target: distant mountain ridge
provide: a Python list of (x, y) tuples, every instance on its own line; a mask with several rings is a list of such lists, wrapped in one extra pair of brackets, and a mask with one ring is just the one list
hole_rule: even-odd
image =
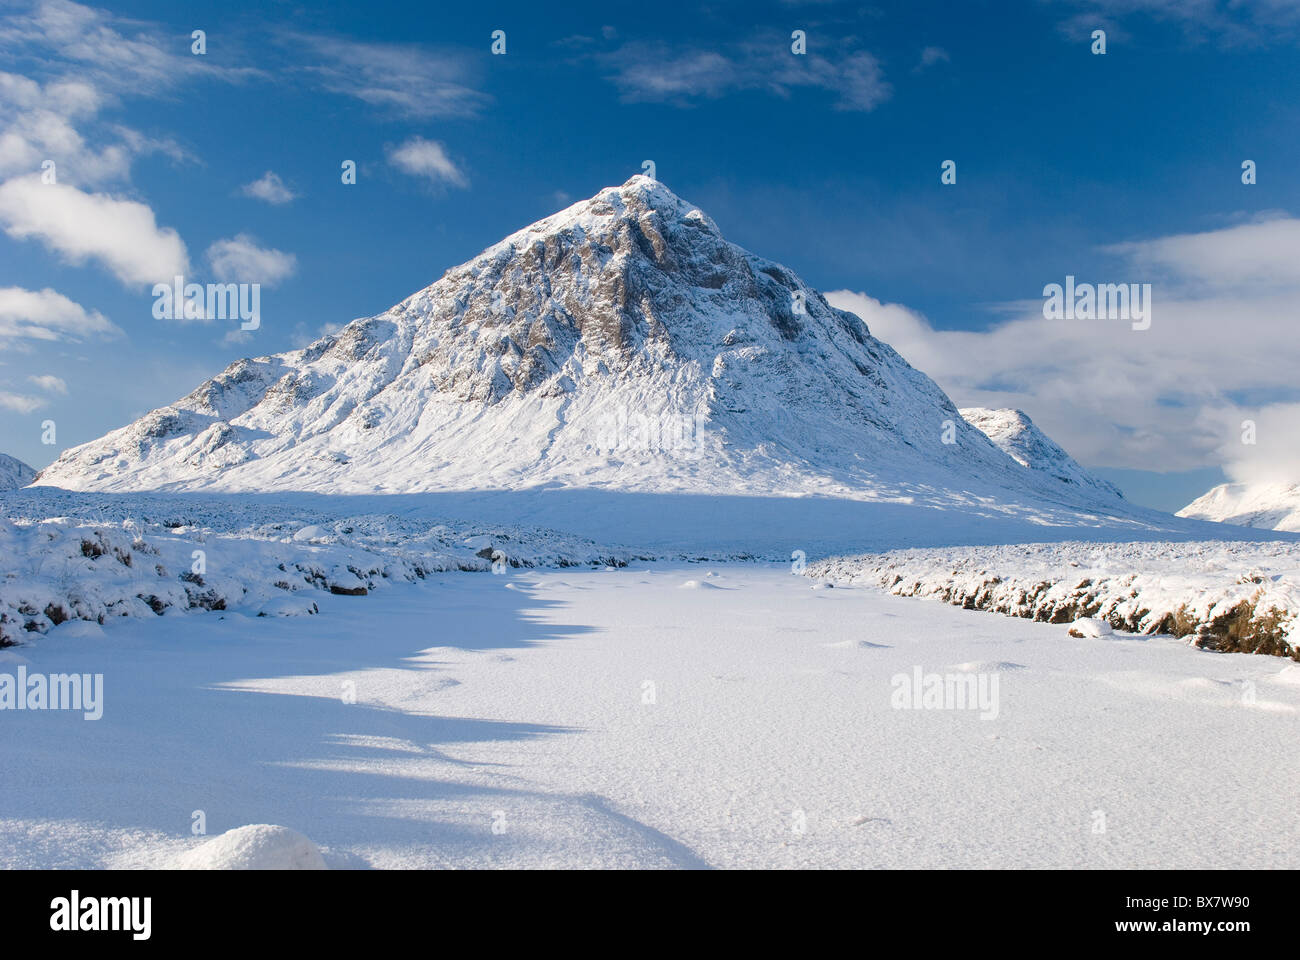
[(37, 472), (31, 467), (22, 461), (9, 455), (0, 453), (0, 491), (18, 489), (26, 486), (34, 480)]
[(1244, 526), (1291, 532), (1300, 532), (1300, 483), (1260, 483), (1256, 484), (1236, 482), (1218, 485), (1179, 511), (1177, 516)]
[(1118, 487), (1092, 474), (1075, 461), (1066, 451), (1040, 430), (1024, 412), (1018, 409), (962, 408), (960, 412), (964, 419), (989, 437), (997, 446), (1022, 465), (1065, 483), (1099, 491), (1105, 495), (1122, 499), (1123, 495)]

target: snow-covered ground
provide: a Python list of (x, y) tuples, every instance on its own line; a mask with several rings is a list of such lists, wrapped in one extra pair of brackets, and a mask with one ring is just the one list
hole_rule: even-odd
[[(174, 618), (122, 619), (88, 631), (60, 627), (39, 644), (0, 652), (0, 670), (103, 673), (103, 719), (62, 712), (8, 712), (0, 745), (0, 866), (160, 866), (176, 863), (206, 840), (245, 824), (278, 824), (309, 837), (332, 867), (524, 866), (755, 867), (1300, 867), (1294, 804), (1300, 769), (1294, 746), (1300, 707), (1300, 667), (1275, 658), (1201, 652), (1168, 638), (1072, 638), (1064, 627), (1000, 617), (792, 576), (789, 566), (702, 564), (504, 574), (448, 573), (364, 598), (320, 595), (321, 616), (259, 619), (226, 611)], [(899, 709), (899, 691), (917, 671), (981, 684), (993, 709)], [(200, 817), (208, 835), (191, 834)]]
[(1300, 657), (1300, 544), (1290, 540), (1273, 542), (1200, 542), (1062, 543), (899, 550), (877, 555), (830, 558), (808, 564), (807, 575), (879, 586), (899, 596), (933, 597), (955, 605), (1057, 623), (1068, 623), (1079, 617), (1097, 617), (1115, 627), (1145, 634), (1169, 633), (1220, 649)]
[(468, 522), (441, 522), (423, 515), (401, 516), (257, 504), (256, 500), (208, 501), (169, 497), (100, 498), (39, 492), (11, 494), (3, 502), (13, 520), (0, 516), (0, 646), (35, 641), (64, 621), (179, 615), (191, 610), (231, 610), (254, 616), (312, 615), (320, 593), (366, 595), (392, 583), (414, 581), (433, 571), (506, 569), (520, 566), (623, 565), (636, 554), (605, 549), (585, 539), (535, 527), (519, 528)]
[[(869, 502), (821, 497), (765, 497), (639, 494), (577, 489), (543, 489), (392, 496), (121, 494), (72, 493), (47, 487), (0, 493), (0, 644), (35, 639), (61, 620), (176, 614), (192, 608), (237, 610), (250, 615), (311, 614), (320, 592), (369, 592), (435, 571), (547, 566), (620, 566), (635, 560), (815, 559), (905, 545), (944, 548), (929, 554), (942, 569), (954, 545), (1044, 540), (1193, 539), (1232, 529), (1244, 538), (1277, 539), (1279, 534), (1182, 520), (1148, 511), (1142, 520), (1083, 513), (1069, 518), (1010, 512), (972, 496), (960, 512), (929, 505)], [(1125, 572), (1175, 546), (1121, 548), (1115, 560)], [(1036, 564), (1065, 565), (1084, 544), (1033, 555), (1022, 576), (1037, 577)], [(1238, 571), (1220, 566), (1201, 585), (1202, 595), (1235, 585)], [(1287, 546), (1262, 548), (1285, 557)]]

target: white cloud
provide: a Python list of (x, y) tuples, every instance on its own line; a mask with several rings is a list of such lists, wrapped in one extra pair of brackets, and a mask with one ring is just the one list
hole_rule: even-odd
[(44, 184), (37, 175), (12, 179), (0, 185), (0, 224), (10, 236), (19, 239), (36, 238), (71, 262), (78, 264), (93, 259), (105, 266), (125, 285), (149, 284), (185, 273), (189, 263), (185, 245), (174, 229), (158, 226), (152, 209), (143, 203), (98, 193), (90, 194), (64, 184)]
[[(167, 96), (180, 84), (203, 76), (233, 82), (264, 75), (261, 70), (225, 66), (189, 53), (188, 42), (182, 44), (156, 27), (65, 0), (41, 0), (25, 10), (0, 19), (0, 58), (29, 63), (45, 82), (17, 74), (0, 72), (0, 179), (31, 172), (44, 160), (55, 161), (60, 181), (88, 188), (128, 180), (132, 159), (143, 154), (162, 153), (176, 160), (192, 160), (187, 151), (173, 140), (148, 136), (119, 124), (106, 124), (99, 120), (99, 113), (128, 96)], [(89, 147), (81, 132), (87, 128), (102, 146)]]
[(388, 154), (390, 163), (409, 174), (425, 178), (436, 184), (448, 184), (463, 188), (468, 186), (468, 181), (464, 174), (447, 155), (444, 145), (440, 142), (427, 140), (417, 136), (394, 148), (390, 148)]
[(121, 332), (98, 311), (87, 310), (81, 305), (49, 288), (38, 291), (27, 290), (19, 287), (2, 287), (0, 291), (0, 342), (24, 339), (49, 341), (62, 340), (78, 340), (88, 336), (112, 336)]
[(37, 171), (45, 160), (54, 161), (59, 180), (87, 184), (100, 184), (127, 179), (132, 158), (143, 150), (148, 141), (141, 135), (128, 131), (134, 138), (131, 142), (119, 137), (122, 142), (110, 143), (98, 150), (91, 148), (73, 125), (72, 120), (92, 116), (100, 102), (97, 94), (87, 84), (63, 82), (41, 86), (27, 77), (0, 72), (0, 107), (6, 107), (0, 125), (0, 178)]
[(259, 246), (255, 238), (242, 233), (234, 237), (220, 240), (211, 245), (206, 252), (207, 259), (217, 279), (223, 282), (240, 282), (257, 283), (270, 288), (295, 273), (297, 262), (295, 255), (278, 250)]
[[(1217, 413), (1215, 420), (1221, 436), (1226, 438), (1218, 451), (1229, 479), (1251, 483), (1300, 483), (1300, 403), (1284, 404), (1272, 404), (1256, 410), (1238, 407), (1226, 407)], [(1243, 437), (1248, 436), (1247, 423), (1253, 426), (1254, 443), (1244, 443)]]
[(1107, 251), (1129, 257), (1137, 268), (1168, 274), (1182, 283), (1207, 288), (1287, 288), (1300, 286), (1300, 220), (1274, 215), (1267, 219), (1204, 233), (1174, 235), (1151, 240), (1113, 245)]
[[(1098, 283), (1153, 282), (1150, 330), (1134, 330), (1128, 320), (1048, 320), (1042, 316), (1042, 299), (1003, 305), (1008, 317), (984, 331), (935, 330), (923, 316), (898, 304), (885, 304), (865, 294), (842, 290), (826, 295), (829, 301), (862, 317), (874, 333), (940, 384), (960, 406), (1020, 407), (1084, 464), (1166, 471), (1192, 469), (1216, 462), (1232, 475), (1258, 475), (1278, 468), (1300, 481), (1300, 388), (1294, 374), (1300, 367), (1300, 339), (1295, 332), (1295, 303), (1300, 291), (1300, 220), (1292, 219), (1158, 239), (1111, 248), (1130, 258), (1114, 275), (1077, 278)], [(1243, 419), (1259, 421), (1258, 443), (1250, 447), (1239, 442)], [(1165, 277), (1148, 277), (1142, 270), (1159, 266)], [(1258, 263), (1244, 253), (1249, 249), (1261, 253)]]
[(40, 398), (22, 394), (18, 394), (7, 391), (0, 391), (0, 407), (25, 414), (30, 413), (46, 405), (46, 401)]
[(29, 376), (27, 380), (48, 393), (56, 393), (66, 395), (68, 391), (66, 382), (62, 379), (51, 374), (47, 374), (36, 376)]
[(299, 196), (291, 190), (276, 173), (268, 170), (262, 177), (241, 187), (241, 192), (246, 196), (262, 200), (273, 205), (287, 204)]
[(23, 109), (47, 109), (71, 118), (92, 116), (99, 111), (104, 99), (93, 85), (84, 81), (67, 79), (54, 81), (44, 86), (25, 76), (0, 71), (0, 101)]

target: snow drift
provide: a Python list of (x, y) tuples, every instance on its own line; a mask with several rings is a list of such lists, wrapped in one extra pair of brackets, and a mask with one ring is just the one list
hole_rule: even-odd
[(283, 826), (264, 824), (254, 824), (230, 830), (187, 851), (178, 858), (176, 865), (178, 869), (202, 870), (322, 870), (328, 869), (319, 850), (307, 837)]

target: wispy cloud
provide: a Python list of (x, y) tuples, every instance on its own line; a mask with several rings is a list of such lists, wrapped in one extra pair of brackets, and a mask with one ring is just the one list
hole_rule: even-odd
[(296, 348), (304, 348), (324, 337), (332, 335), (343, 329), (344, 323), (326, 323), (319, 326), (314, 331), (309, 329), (303, 324), (299, 323), (294, 328), (291, 335), (291, 341)]
[(100, 91), (129, 96), (160, 96), (196, 76), (235, 81), (266, 75), (260, 68), (226, 65), (191, 53), (189, 35), (170, 35), (155, 26), (67, 0), (39, 0), (26, 9), (6, 16), (0, 23), (0, 49), (20, 61), (30, 61), (38, 70), (64, 73), (74, 66), (78, 77)]
[(492, 100), (489, 96), (473, 88), (477, 72), (472, 60), (461, 51), (437, 50), (417, 46), (360, 42), (341, 38), (293, 33), (284, 35), (284, 42), (304, 54), (311, 62), (295, 69), (312, 77), (327, 91), (355, 98), (393, 116), (412, 118), (461, 117), (475, 115)]
[(273, 205), (281, 205), (286, 204), (297, 198), (297, 194), (292, 191), (275, 172), (267, 170), (263, 176), (241, 187), (240, 191), (243, 195), (264, 201)]
[(1194, 39), (1228, 45), (1294, 42), (1300, 35), (1300, 5), (1293, 0), (1045, 0), (1068, 14), (1061, 28), (1071, 36), (1081, 37), (1100, 26), (1122, 38), (1128, 35), (1128, 26), (1141, 18), (1175, 24)]
[(57, 393), (63, 395), (68, 394), (68, 388), (66, 383), (63, 379), (51, 374), (28, 376), (29, 382), (48, 393)]
[(47, 401), (39, 397), (23, 394), (19, 394), (8, 391), (0, 391), (0, 407), (24, 414), (30, 413), (46, 405)]
[(388, 156), (390, 163), (407, 174), (423, 178), (436, 185), (449, 185), (463, 188), (468, 186), (468, 180), (464, 173), (450, 158), (441, 142), (427, 140), (417, 136), (406, 141), (399, 146), (389, 149)]
[(917, 65), (913, 69), (913, 73), (919, 73), (939, 63), (945, 63), (950, 61), (950, 56), (944, 48), (935, 46), (926, 46), (921, 52)]
[(836, 94), (835, 109), (868, 112), (890, 97), (892, 90), (876, 57), (867, 51), (848, 49), (842, 40), (821, 48), (819, 36), (809, 36), (806, 54), (793, 54), (789, 35), (769, 32), (716, 48), (630, 41), (611, 51), (592, 55), (620, 91), (624, 100), (631, 102), (666, 102), (685, 106), (700, 100), (715, 99), (740, 91), (759, 90), (787, 99), (794, 88), (818, 89)]

